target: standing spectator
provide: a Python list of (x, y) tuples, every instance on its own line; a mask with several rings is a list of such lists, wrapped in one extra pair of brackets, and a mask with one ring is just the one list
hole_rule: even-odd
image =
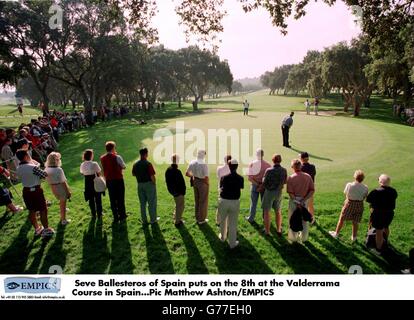
[(283, 145), (284, 147), (291, 148), (290, 144), (289, 143), (289, 131), (290, 129), (293, 125), (293, 120), (294, 112), (291, 112), (289, 116), (287, 116), (282, 120), (281, 129), (282, 129)]
[(357, 240), (358, 227), (361, 221), (364, 209), (363, 201), (364, 201), (368, 194), (368, 187), (362, 183), (365, 177), (363, 172), (361, 170), (357, 170), (354, 174), (354, 182), (347, 183), (343, 193), (347, 196), (335, 231), (330, 231), (329, 233), (332, 237), (337, 238), (343, 226), (344, 222), (348, 220), (352, 221), (352, 234), (351, 239), (353, 242)]
[(373, 228), (375, 228), (376, 234), (376, 253), (380, 253), (384, 248), (384, 239), (388, 239), (390, 232), (389, 227), (394, 217), (394, 210), (396, 206), (396, 200), (398, 196), (397, 191), (390, 186), (391, 181), (390, 177), (383, 173), (379, 178), (379, 188), (371, 191), (367, 197), (367, 202), (370, 203), (371, 209), (371, 213), (370, 222)]
[(98, 119), (98, 113), (97, 108), (94, 108), (92, 112), (93, 120), (94, 123), (96, 123)]
[(220, 181), (220, 196), (218, 209), (220, 217), (220, 232), (219, 237), (222, 242), (226, 241), (228, 234), (229, 244), (231, 250), (239, 245), (237, 239), (237, 231), (238, 217), (240, 210), (240, 199), (241, 191), (244, 187), (244, 178), (237, 173), (238, 164), (237, 160), (233, 159), (229, 161), (230, 174), (223, 177)]
[[(304, 172), (310, 175), (314, 183), (315, 183), (316, 169), (315, 165), (309, 163), (309, 154), (306, 152), (301, 152), (300, 157), (302, 165), (302, 172)], [(313, 224), (315, 220), (314, 213), (314, 195), (312, 195), (309, 199), (307, 208), (309, 212), (312, 216), (312, 222)]]
[(277, 229), (277, 233), (280, 237), (282, 234), (282, 217), (281, 213), (282, 191), (287, 179), (287, 173), (286, 169), (280, 166), (282, 159), (281, 155), (273, 155), (272, 160), (274, 165), (266, 170), (263, 180), (264, 192), (262, 206), (264, 214), (264, 231), (266, 235), (270, 235), (270, 231), (271, 219), (270, 214), (272, 207), (275, 212), (275, 218)]
[[(217, 170), (218, 188), (220, 192), (220, 184), (221, 178), (222, 178), (227, 175), (230, 174), (230, 169), (228, 164), (231, 159), (231, 155), (228, 155), (224, 157), (224, 163), (223, 165), (218, 167)], [(219, 214), (217, 208), (216, 217), (216, 225), (219, 226), (220, 224)]]
[(116, 144), (112, 141), (108, 141), (105, 145), (106, 151), (107, 153), (100, 158), (104, 173), (108, 190), (110, 200), (111, 208), (113, 215), (113, 222), (116, 223), (120, 221), (123, 221), (127, 218), (125, 206), (125, 186), (123, 176), (123, 170), (127, 168), (121, 156), (116, 153)]
[(12, 139), (8, 137), (5, 140), (3, 147), (1, 149), (1, 160), (5, 163), (9, 173), (10, 173), (10, 179), (12, 183), (16, 183), (17, 181), (16, 174), (16, 167), (15, 158), (13, 152), (11, 148), (12, 143)]
[(310, 115), (310, 105), (311, 105), (309, 101), (309, 99), (306, 99), (305, 103), (304, 103), (307, 115)]
[[(289, 222), (295, 210), (302, 207), (306, 208), (308, 201), (315, 191), (314, 186), (312, 179), (308, 174), (301, 171), (301, 163), (298, 159), (294, 159), (291, 163), (291, 167), (294, 172), (287, 180), (287, 191), (289, 195), (289, 205), (288, 214)], [(309, 232), (308, 229), (309, 227), (307, 222), (303, 220), (302, 222), (303, 226), (303, 230), (300, 232), (295, 232), (289, 227), (288, 240), (295, 242), (299, 240), (303, 242), (307, 241)]]
[[(48, 226), (48, 211), (46, 201), (43, 190), (41, 187), (41, 179), (47, 178), (47, 173), (39, 168), (38, 163), (32, 161), (32, 160), (27, 150), (18, 150), (16, 153), (16, 157), (20, 162), (17, 171), (17, 177), (21, 180), (23, 187), (23, 199), (29, 212), (29, 219), (35, 230), (35, 236), (48, 237), (54, 235), (54, 230)], [(38, 212), (40, 215), (41, 225), (38, 224), (37, 217)]]
[(318, 115), (318, 110), (319, 104), (320, 102), (318, 97), (315, 97), (314, 102), (314, 111), (315, 115)]
[(243, 104), (244, 115), (246, 115), (244, 116), (248, 115), (249, 109), (249, 102), (246, 100), (248, 99), (246, 99)]
[(250, 163), (248, 170), (248, 179), (251, 184), (249, 216), (246, 217), (246, 220), (252, 224), (255, 220), (255, 219), (259, 197), (260, 195), (261, 200), (263, 199), (264, 191), (262, 184), (264, 175), (267, 169), (271, 167), (271, 165), (263, 159), (264, 155), (264, 151), (261, 149), (256, 149), (256, 155), (257, 159)]
[[(6, 188), (4, 188), (0, 187), (0, 206), (6, 206), (7, 210), (11, 211), (14, 214), (23, 211), (23, 208), (19, 206), (14, 204), (12, 200), (13, 198), (11, 192)], [(9, 171), (0, 166), (0, 175), (4, 176), (6, 179), (10, 179), (10, 175)]]
[(133, 166), (132, 171), (132, 175), (136, 177), (138, 185), (138, 194), (140, 205), (141, 217), (143, 225), (144, 224), (148, 223), (146, 211), (147, 211), (147, 204), (151, 224), (155, 223), (160, 219), (157, 216), (157, 197), (156, 186), (155, 171), (152, 165), (148, 160), (148, 148), (144, 148), (139, 150), (140, 155), (140, 159)]
[(171, 159), (172, 163), (170, 167), (166, 170), (165, 175), (165, 179), (169, 193), (174, 197), (175, 205), (175, 210), (173, 215), (174, 221), (176, 227), (181, 226), (184, 222), (182, 217), (184, 210), (185, 202), (186, 186), (184, 178), (182, 172), (178, 169), (179, 155), (173, 154)]
[(47, 174), (46, 180), (49, 184), (53, 193), (60, 204), (60, 219), (63, 226), (67, 225), (71, 220), (66, 218), (67, 207), (66, 206), (67, 202), (71, 197), (71, 192), (68, 185), (63, 169), (61, 167), (61, 153), (53, 152), (48, 155), (46, 162), (46, 168), (45, 170)]
[(208, 214), (208, 205), (209, 183), (209, 173), (207, 164), (205, 162), (206, 150), (199, 150), (197, 155), (197, 159), (191, 161), (187, 169), (186, 174), (187, 177), (190, 177), (192, 185), (194, 189), (195, 205), (195, 215), (197, 223), (201, 225), (208, 222), (207, 216)]
[(80, 167), (80, 172), (85, 178), (84, 196), (85, 200), (89, 203), (90, 210), (93, 218), (97, 217), (101, 220), (103, 211), (102, 208), (102, 192), (95, 192), (94, 181), (95, 177), (100, 176), (101, 172), (101, 168), (97, 162), (93, 161), (94, 154), (92, 149), (86, 149), (83, 154), (83, 161)]

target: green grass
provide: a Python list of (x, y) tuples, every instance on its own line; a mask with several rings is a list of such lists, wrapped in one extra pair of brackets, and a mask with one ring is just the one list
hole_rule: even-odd
[(39, 116), (43, 114), (38, 108), (34, 108), (25, 106), (23, 110), (23, 116), (20, 115), (15, 105), (0, 105), (0, 128), (13, 128), (17, 127), (22, 123), (29, 123), (31, 119), (32, 119), (34, 115)]
[[(264, 90), (250, 95), (206, 101), (200, 108), (222, 108), (240, 110), (242, 100), (247, 97), (251, 104), (251, 117), (244, 117), (238, 112), (191, 114), (188, 104), (181, 110), (171, 107), (168, 111), (148, 115), (148, 126), (138, 126), (130, 119), (136, 116), (97, 125), (93, 128), (69, 134), (63, 137), (60, 147), (64, 168), (74, 195), (69, 205), (72, 223), (64, 228), (58, 226), (59, 216), (56, 200), (50, 209), (49, 220), (58, 232), (49, 242), (33, 238), (33, 231), (24, 214), (0, 216), (0, 273), (47, 273), (50, 265), (60, 265), (66, 273), (280, 273), (331, 274), (346, 273), (351, 265), (360, 265), (365, 273), (398, 273), (407, 261), (407, 253), (414, 245), (413, 230), (413, 168), (414, 152), (413, 128), (400, 124), (392, 118), (389, 102), (375, 97), (370, 110), (363, 110), (363, 116), (358, 119), (345, 115), (316, 117), (298, 113), (291, 134), (293, 150), (281, 149), (280, 120), (290, 110), (303, 111), (304, 97), (268, 96)], [(217, 198), (215, 166), (210, 166), (211, 180), (209, 214), (210, 224), (199, 227), (195, 224), (193, 210), (193, 196), (190, 187), (186, 198), (185, 227), (177, 230), (172, 223), (173, 202), (166, 189), (163, 174), (168, 165), (156, 165), (160, 224), (152, 227), (143, 227), (139, 222), (139, 206), (136, 193), (136, 183), (130, 172), (140, 146), (145, 145), (153, 151), (157, 143), (152, 140), (154, 130), (161, 128), (174, 128), (177, 120), (184, 121), (186, 129), (198, 128), (204, 131), (215, 128), (262, 129), (262, 142), (268, 161), (273, 153), (282, 153), (284, 167), (304, 149), (309, 152), (318, 169), (315, 200), (318, 223), (310, 229), (310, 241), (304, 245), (289, 245), (285, 237), (265, 238), (260, 233), (262, 221), (259, 213), (257, 219), (258, 225), (252, 226), (242, 219), (248, 213), (249, 199), (248, 183), (242, 195), (239, 222), (240, 248), (232, 252), (217, 239), (218, 228), (214, 225)], [(392, 183), (399, 193), (398, 204), (394, 221), (391, 227), (391, 243), (397, 254), (386, 259), (371, 254), (363, 245), (369, 214), (366, 208), (361, 226), (359, 243), (353, 245), (350, 240), (350, 224), (344, 228), (340, 241), (332, 239), (327, 232), (335, 228), (343, 200), (342, 192), (346, 182), (351, 181), (354, 170), (360, 168), (365, 171), (369, 189), (375, 188), (378, 175), (384, 172), (392, 176)], [(118, 150), (127, 163), (125, 178), (127, 187), (126, 206), (130, 215), (126, 224), (112, 227), (108, 197), (104, 198), (105, 215), (102, 224), (91, 221), (87, 205), (83, 202), (83, 179), (79, 173), (81, 154), (85, 148), (94, 148), (97, 156), (102, 154), (105, 140), (115, 140), (118, 144)], [(322, 101), (321, 110), (340, 111), (340, 100), (334, 96)], [(285, 236), (287, 228), (287, 200), (285, 195), (283, 206)], [(48, 186), (44, 185), (48, 198), (53, 199)], [(216, 151), (228, 151), (221, 144)]]

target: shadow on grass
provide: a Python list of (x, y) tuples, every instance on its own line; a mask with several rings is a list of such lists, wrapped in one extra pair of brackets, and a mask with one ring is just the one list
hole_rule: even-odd
[(111, 274), (132, 274), (134, 269), (132, 261), (132, 256), (131, 247), (128, 235), (128, 229), (126, 221), (116, 224), (112, 224), (112, 233), (111, 258), (111, 262), (109, 272)]
[(230, 249), (227, 243), (224, 243), (220, 241), (217, 235), (207, 223), (199, 227), (203, 233), (215, 255), (216, 264), (220, 274), (274, 274), (272, 270), (261, 257), (254, 247), (249, 241), (240, 234), (238, 234), (238, 239), (240, 243), (238, 247), (234, 249)]
[[(358, 265), (362, 267), (364, 273), (373, 274), (377, 272), (370, 267), (359, 258), (355, 253), (362, 256), (371, 261), (379, 268), (383, 270), (387, 273), (395, 273), (399, 274), (401, 269), (408, 261), (408, 256), (401, 253), (396, 249), (392, 247), (388, 250), (380, 257), (372, 253), (361, 243), (356, 243), (350, 248), (337, 239), (333, 239), (328, 232), (318, 225), (315, 225), (321, 236), (316, 233), (315, 234), (317, 241), (321, 243), (328, 251), (335, 255), (335, 258), (342, 264), (348, 267), (348, 268), (353, 265)], [(365, 234), (363, 234), (363, 239), (365, 238)], [(361, 234), (364, 231), (360, 231)]]
[[(319, 159), (317, 160), (322, 160), (332, 162), (334, 161), (332, 159), (319, 156), (316, 155), (312, 153), (308, 152), (310, 157), (310, 158)], [(305, 150), (300, 150), (292, 146), (291, 150), (292, 150), (298, 153), (299, 154), (303, 152), (305, 152)]]
[(170, 254), (164, 237), (161, 231), (158, 223), (150, 225), (146, 224), (142, 227), (144, 232), (146, 244), (147, 252), (148, 265), (149, 271), (153, 274), (173, 274), (175, 273)]
[(199, 251), (191, 235), (188, 231), (185, 225), (181, 225), (183, 226), (177, 228), (181, 236), (187, 252), (187, 272), (190, 274), (208, 274), (209, 272)]
[(216, 100), (210, 100), (204, 101), (199, 103), (199, 106), (207, 106), (216, 105), (231, 104), (235, 104), (240, 105), (240, 108), (242, 108), (242, 105), (243, 101), (241, 100), (225, 100), (220, 99)]
[(0, 258), (0, 273), (5, 274), (19, 274), (24, 273), (28, 258), (29, 254), (33, 247), (35, 239), (29, 242), (27, 235), (32, 228), (30, 223), (27, 219), (20, 229), (19, 232), (10, 245), (3, 253)]
[(4, 227), (5, 223), (6, 225), (8, 221), (11, 220), (12, 216), (12, 214), (10, 214), (6, 211), (0, 219), (0, 230)]
[(83, 274), (101, 274), (106, 273), (111, 258), (108, 247), (107, 238), (107, 234), (102, 229), (102, 221), (92, 218), (89, 223), (88, 228), (83, 237), (83, 244), (82, 261), (78, 273)]
[(62, 226), (59, 222), (56, 232), (53, 244), (51, 246), (48, 251), (38, 272), (42, 274), (48, 274), (50, 267), (55, 265), (60, 267), (64, 270), (66, 263), (66, 259), (67, 253), (63, 249), (64, 239), (66, 226)]
[(51, 238), (46, 238), (48, 239), (42, 239), (41, 241), (41, 245), (38, 251), (34, 254), (34, 258), (32, 262), (25, 272), (25, 273), (32, 274), (36, 274), (38, 273), (40, 264), (44, 255), (45, 249), (48, 244), (51, 240)]
[(257, 224), (253, 224), (253, 226), (261, 235), (279, 254), (289, 267), (293, 270), (295, 274), (334, 274), (343, 273), (325, 254), (308, 242), (304, 245), (297, 243), (290, 244), (285, 237), (273, 236), (277, 233), (273, 226), (271, 230), (272, 236), (266, 236)]
[[(75, 182), (83, 179), (79, 172), (79, 167), (72, 164), (77, 163), (81, 164), (81, 156), (84, 150), (88, 148), (94, 149), (95, 153), (95, 161), (99, 162), (99, 156), (105, 152), (104, 147), (106, 141), (112, 140), (117, 143), (117, 151), (122, 156), (126, 163), (128, 163), (138, 158), (138, 147), (143, 140), (152, 138), (154, 130), (165, 126), (166, 120), (158, 119), (156, 124), (142, 126), (132, 123), (128, 118), (100, 123), (91, 128), (68, 134), (63, 136), (59, 147), (61, 151), (64, 168), (66, 175), (70, 181)], [(64, 164), (68, 164), (67, 168)]]

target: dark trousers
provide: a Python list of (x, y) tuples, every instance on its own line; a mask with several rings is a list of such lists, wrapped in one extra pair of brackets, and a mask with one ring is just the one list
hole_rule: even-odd
[(89, 205), (91, 212), (92, 216), (96, 217), (96, 215), (101, 218), (103, 209), (102, 208), (102, 193), (96, 193), (95, 191), (93, 198), (92, 196), (89, 200)]
[(283, 142), (283, 146), (287, 147), (288, 145), (289, 147), (289, 130), (290, 128), (286, 126), (282, 126), (281, 128), (282, 130)]
[(244, 115), (248, 115), (248, 108), (244, 108)]
[(111, 208), (115, 222), (126, 217), (125, 200), (125, 188), (124, 179), (118, 180), (111, 180), (106, 182), (108, 190), (110, 201)]

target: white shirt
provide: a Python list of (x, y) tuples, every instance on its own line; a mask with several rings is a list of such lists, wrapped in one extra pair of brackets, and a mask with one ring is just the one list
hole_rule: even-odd
[(21, 180), (23, 187), (29, 188), (33, 187), (38, 186), (41, 184), (41, 177), (35, 174), (34, 172), (34, 168), (39, 166), (33, 163), (25, 163), (23, 164), (19, 164), (19, 165), (16, 171), (17, 177)]
[(249, 107), (249, 103), (248, 102), (244, 102), (243, 105), (245, 109), (248, 109)]
[(231, 172), (229, 167), (226, 163), (226, 165), (220, 166), (217, 168), (217, 172), (218, 184), (220, 187), (220, 182), (221, 178), (230, 174)]
[(229, 167), (226, 163), (226, 165), (220, 166), (217, 168), (217, 178), (220, 179), (225, 176), (229, 175), (231, 172)]
[(64, 173), (63, 169), (59, 167), (49, 167), (45, 168), (46, 173), (47, 171), (48, 176), (46, 177), (46, 181), (51, 185), (62, 183), (63, 183), (67, 180)]
[(192, 160), (189, 165), (187, 171), (191, 173), (194, 177), (198, 178), (203, 179), (209, 175), (208, 168), (207, 164), (202, 160), (200, 159), (196, 159), (198, 160)]
[(344, 190), (344, 193), (349, 200), (359, 201), (363, 201), (366, 197), (368, 193), (368, 187), (365, 185), (361, 183), (355, 181), (351, 183), (347, 183), (347, 184)]
[(80, 166), (80, 173), (85, 176), (90, 175), (94, 175), (101, 172), (101, 169), (98, 163), (94, 161), (84, 161)]

